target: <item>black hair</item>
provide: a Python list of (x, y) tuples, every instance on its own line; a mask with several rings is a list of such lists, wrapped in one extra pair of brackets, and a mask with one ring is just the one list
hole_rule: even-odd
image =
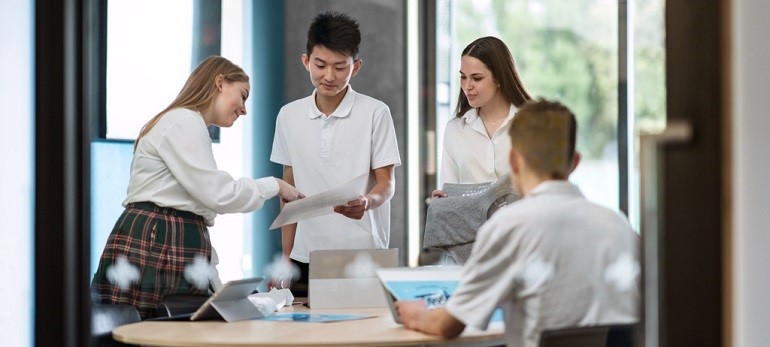
[(352, 57), (354, 60), (358, 59), (359, 47), (361, 40), (361, 35), (357, 21), (346, 14), (334, 11), (326, 11), (318, 14), (313, 20), (309, 28), (306, 48), (308, 57), (316, 46), (323, 46), (332, 51)]

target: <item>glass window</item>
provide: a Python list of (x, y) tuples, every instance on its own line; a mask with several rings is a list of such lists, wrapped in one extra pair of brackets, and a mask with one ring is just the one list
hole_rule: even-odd
[[(665, 30), (664, 26), (665, 0), (636, 0), (629, 2), (630, 34), (632, 44), (628, 44), (632, 59), (629, 65), (629, 87), (634, 89), (629, 89), (629, 109), (632, 114), (632, 136), (644, 133), (656, 133), (662, 131), (666, 125), (665, 52)], [(639, 149), (638, 136), (633, 136), (634, 141), (631, 145), (631, 168), (629, 174), (629, 218), (635, 229), (639, 230), (640, 209), (639, 180)]]
[[(171, 0), (109, 1), (107, 22), (106, 89), (107, 138), (133, 140), (147, 121), (167, 106), (175, 97), (198, 62), (210, 54), (220, 54), (244, 68), (244, 1), (221, 1), (221, 11), (215, 1)], [(123, 211), (122, 202), (125, 198), (133, 152), (132, 144), (125, 141), (97, 141), (92, 144), (91, 176), (92, 180), (92, 232), (91, 273), (95, 272), (106, 241), (115, 221)], [(251, 233), (247, 228), (252, 214), (235, 213), (217, 216), (215, 226), (209, 228), (212, 242), (219, 254), (219, 275), (223, 282), (241, 278), (251, 273), (251, 245), (246, 241)], [(252, 154), (250, 135), (252, 128), (250, 118), (244, 118), (229, 128), (215, 129), (220, 141), (213, 142), (212, 149), (218, 168), (227, 172), (236, 178), (251, 177), (250, 158)], [(205, 20), (206, 26), (196, 25)], [(201, 13), (202, 18), (197, 18), (196, 13)], [(213, 28), (205, 28), (212, 22)], [(213, 40), (218, 42), (207, 46)]]
[[(571, 178), (589, 199), (616, 210), (620, 205), (618, 149), (629, 148), (628, 191), (629, 220), (638, 230), (638, 154), (637, 133), (659, 131), (665, 127), (666, 112), (665, 99), (664, 0), (637, 0), (628, 2), (628, 33), (619, 33), (619, 2), (615, 0), (577, 0), (568, 2), (556, 0), (439, 0), (437, 4), (436, 63), (436, 126), (438, 147), (442, 144), (444, 125), (452, 118), (459, 87), (458, 71), (461, 51), (469, 43), (482, 36), (496, 36), (507, 44), (515, 60), (524, 84), (533, 97), (540, 96), (561, 101), (575, 112), (579, 124), (578, 149), (583, 155), (583, 160)], [(619, 35), (624, 35), (628, 48), (628, 110), (618, 110)], [(618, 145), (618, 124), (621, 117), (628, 125), (630, 132), (627, 146)]]
[(167, 106), (178, 93), (191, 71), (192, 50), (193, 0), (133, 0), (131, 1), (110, 1), (108, 7), (107, 35), (106, 138), (135, 140), (141, 128), (149, 119)]
[(633, 17), (633, 46), (634, 66), (633, 70), (634, 82), (634, 114), (637, 130), (643, 132), (660, 132), (665, 128), (666, 122), (665, 56), (665, 35), (664, 26), (665, 0), (636, 0), (630, 3), (633, 5), (631, 13)]

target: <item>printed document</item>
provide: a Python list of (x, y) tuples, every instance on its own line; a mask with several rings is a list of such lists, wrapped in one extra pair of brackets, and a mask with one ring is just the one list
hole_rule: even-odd
[(286, 204), (283, 208), (270, 227), (271, 230), (282, 226), (311, 218), (334, 213), (334, 206), (343, 205), (361, 196), (361, 187), (365, 187), (370, 173), (366, 173), (351, 180), (339, 186), (318, 194), (294, 201)]

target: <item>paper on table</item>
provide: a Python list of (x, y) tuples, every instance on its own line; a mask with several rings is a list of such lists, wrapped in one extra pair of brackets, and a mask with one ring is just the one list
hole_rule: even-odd
[(285, 225), (297, 222), (303, 220), (328, 214), (334, 213), (333, 207), (344, 204), (361, 196), (360, 188), (366, 186), (369, 173), (368, 172), (337, 187), (318, 194), (301, 199), (285, 204), (283, 208), (270, 227), (270, 229), (275, 229)]
[(279, 289), (273, 288), (268, 292), (261, 292), (249, 295), (248, 298), (260, 311), (263, 315), (267, 316), (280, 309), (286, 306), (291, 306), (294, 299), (293, 293), (291, 293), (290, 289)]
[(375, 316), (356, 314), (329, 314), (327, 313), (323, 314), (313, 313), (291, 312), (286, 313), (278, 313), (268, 316), (258, 318), (258, 320), (289, 322), (299, 322), (322, 323), (371, 318)]

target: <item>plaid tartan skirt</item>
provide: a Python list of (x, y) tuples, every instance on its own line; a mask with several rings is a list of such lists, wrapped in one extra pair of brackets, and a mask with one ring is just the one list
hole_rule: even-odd
[[(149, 202), (129, 203), (116, 223), (107, 241), (92, 283), (92, 289), (99, 303), (134, 305), (143, 319), (153, 317), (157, 306), (163, 297), (175, 294), (189, 294), (204, 295), (211, 294), (208, 283), (202, 288), (191, 283), (185, 273), (186, 269), (192, 265), (197, 257), (205, 261), (206, 266), (211, 258), (211, 245), (208, 230), (203, 217), (190, 212), (161, 207)], [(195, 269), (202, 270), (200, 259)]]

